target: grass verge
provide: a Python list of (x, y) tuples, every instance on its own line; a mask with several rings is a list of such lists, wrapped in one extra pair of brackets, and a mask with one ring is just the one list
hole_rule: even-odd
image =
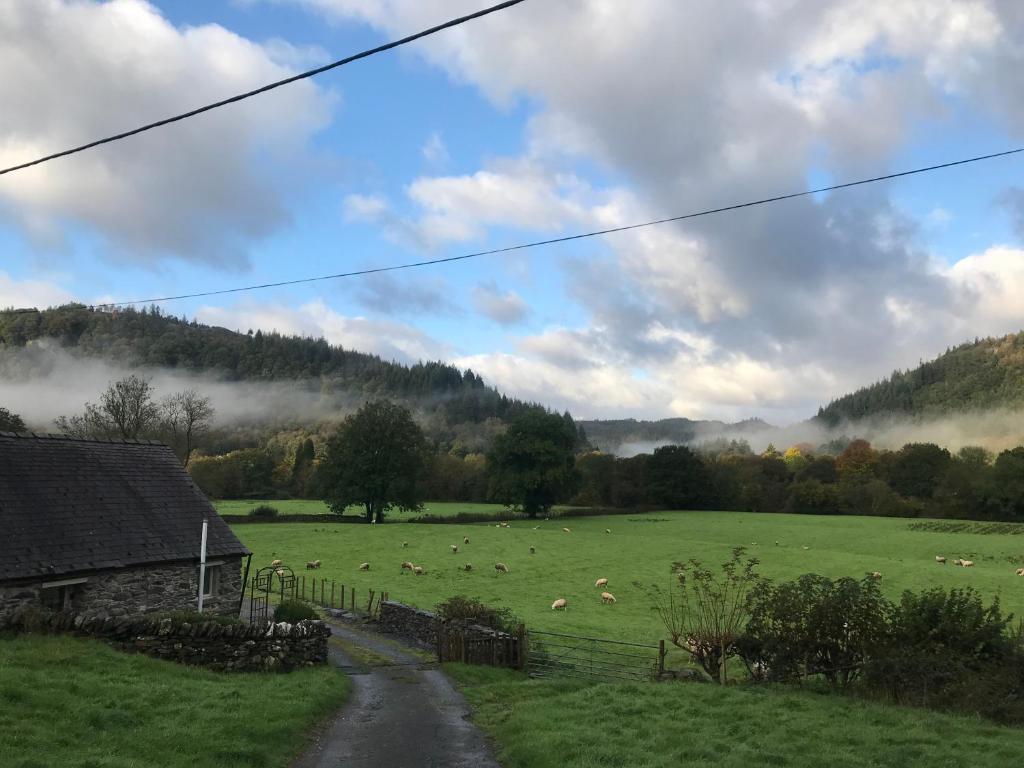
[(474, 712), (473, 719), (495, 742), (504, 768), (593, 768), (597, 766), (629, 766), (633, 768), (676, 768), (682, 765), (710, 768), (748, 768), (752, 766), (785, 766), (789, 768), (895, 768), (970, 765), (976, 768), (994, 768), (1015, 764), (1024, 752), (1024, 730), (998, 726), (977, 719), (885, 705), (836, 695), (770, 687), (721, 687), (694, 683), (591, 684), (558, 680), (538, 681), (509, 670), (451, 664), (444, 669), (458, 681)]
[(311, 728), (342, 705), (350, 689), (349, 679), (332, 668), (318, 667), (285, 674), (247, 673), (217, 673), (140, 656), (123, 654), (97, 641), (78, 638), (27, 635), (0, 639), (0, 753), (4, 768), (218, 768), (284, 766), (301, 748)]

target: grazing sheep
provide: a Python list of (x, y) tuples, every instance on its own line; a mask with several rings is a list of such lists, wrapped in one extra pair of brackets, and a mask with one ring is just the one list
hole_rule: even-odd
[(1020, 568), (1015, 570), (1015, 572), (1017, 576), (1024, 576), (1024, 568)]
[(401, 565), (401, 570), (413, 570), (414, 566), (412, 562), (408, 561), (404, 561)]
[(401, 545), (403, 549), (408, 547), (408, 543), (407, 541), (403, 541)]
[(469, 537), (464, 537), (463, 542), (466, 545), (470, 544), (470, 540)]
[(805, 550), (809, 550), (809, 546), (803, 546), (802, 549)]
[(279, 577), (283, 579), (285, 576), (285, 571), (282, 569), (277, 569), (275, 572)]
[(531, 545), (529, 548), (529, 552), (531, 555), (535, 554), (536, 550), (534, 546)]
[(464, 566), (463, 570), (467, 571), (467, 572), (472, 570), (472, 564), (467, 562)]
[(935, 558), (936, 563), (941, 564), (946, 564), (947, 560), (948, 559), (944, 556), (938, 556), (938, 554)]
[(563, 527), (563, 529), (562, 530), (567, 533), (571, 533), (571, 530), (567, 527)]
[(537, 525), (533, 527), (532, 530), (538, 530), (541, 526), (539, 525)]
[(363, 571), (367, 571), (370, 569), (370, 565), (367, 561), (363, 563), (358, 566), (358, 570)]
[(503, 563), (499, 562), (494, 565), (496, 571), (499, 573), (509, 573), (509, 569), (507, 565)]
[(559, 598), (554, 601), (551, 606), (552, 610), (565, 610), (567, 606), (567, 599), (563, 598)]
[(872, 578), (877, 580), (882, 578), (882, 576), (881, 572), (875, 571), (874, 571), (870, 573), (871, 577)]
[(510, 526), (510, 524), (506, 522), (501, 522), (500, 525), (500, 527), (505, 528), (509, 528)]
[(961, 560), (960, 565), (965, 568), (974, 566), (974, 562), (969, 560)]
[(601, 598), (602, 602), (606, 604), (613, 604), (616, 602), (616, 598), (611, 593), (607, 592), (601, 592)]
[(313, 561), (317, 569), (321, 567), (321, 560), (318, 559)]
[(779, 541), (775, 541), (775, 546), (779, 546), (780, 544), (780, 542)]
[(959, 558), (955, 558), (957, 559), (954, 559), (952, 564), (956, 566), (960, 566), (963, 561)]
[(458, 546), (453, 544), (454, 545), (450, 545), (451, 550), (453, 554), (457, 554), (458, 552)]
[(605, 531), (606, 534), (610, 534), (611, 532), (612, 531), (608, 528), (606, 528)]
[(307, 570), (317, 569), (317, 566), (314, 561), (308, 561), (305, 566)]
[(595, 587), (602, 587), (607, 586), (608, 582), (608, 578), (600, 578), (595, 581)]
[(281, 559), (275, 559), (270, 563), (270, 567), (274, 568), (278, 568), (279, 567), (283, 564)]
[(414, 574), (415, 575), (419, 576), (424, 574), (424, 569), (420, 566), (413, 566), (412, 570)]

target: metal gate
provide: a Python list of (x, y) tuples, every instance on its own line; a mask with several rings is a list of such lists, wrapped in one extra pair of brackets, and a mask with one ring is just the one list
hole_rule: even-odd
[(249, 597), (249, 624), (265, 624), (270, 616), (270, 605), (275, 594), (280, 602), (295, 596), (296, 584), (296, 578), (291, 568), (287, 565), (279, 564), (260, 568), (250, 582)]
[(610, 681), (651, 680), (664, 671), (665, 647), (663, 641), (657, 645), (641, 644), (597, 638), (531, 630), (528, 634), (527, 670), (531, 677), (546, 677), (560, 675)]

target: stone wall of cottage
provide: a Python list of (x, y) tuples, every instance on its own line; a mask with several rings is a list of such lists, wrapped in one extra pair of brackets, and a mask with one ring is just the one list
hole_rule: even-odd
[[(70, 611), (81, 616), (116, 617), (163, 612), (196, 610), (199, 574), (196, 562), (136, 566), (83, 574), (87, 581), (73, 586)], [(218, 558), (219, 582), (215, 594), (204, 597), (204, 612), (226, 615), (236, 615), (242, 588), (241, 557)], [(48, 582), (59, 581), (62, 576), (37, 581), (0, 585), (0, 626), (6, 623), (20, 607), (41, 606), (43, 585)]]

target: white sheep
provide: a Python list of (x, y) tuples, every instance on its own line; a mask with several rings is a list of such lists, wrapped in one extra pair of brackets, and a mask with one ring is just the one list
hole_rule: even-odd
[(509, 569), (507, 565), (501, 562), (499, 562), (494, 565), (496, 571), (499, 573), (509, 573)]
[(1017, 576), (1024, 576), (1024, 568), (1020, 568), (1015, 570), (1015, 572)]
[(601, 593), (601, 599), (603, 603), (608, 604), (613, 604), (616, 602), (616, 598), (610, 593), (605, 591)]
[(563, 529), (562, 530), (567, 533), (571, 533), (571, 530), (567, 527), (563, 527)]
[(401, 570), (413, 570), (414, 564), (410, 561), (404, 561), (401, 565)]
[(465, 538), (464, 536), (463, 543), (466, 545), (470, 544), (470, 540), (468, 536), (466, 536)]
[(961, 560), (960, 565), (965, 568), (974, 566), (974, 562), (969, 560)]
[(554, 601), (551, 606), (551, 610), (565, 610), (567, 607), (567, 599), (563, 598), (559, 598)]
[(611, 532), (612, 531), (608, 528), (606, 528), (605, 531), (606, 534), (610, 534)]
[(531, 555), (535, 554), (536, 550), (534, 546), (531, 545), (529, 548), (529, 552)]
[(282, 569), (277, 569), (275, 572), (279, 577), (283, 579), (285, 576), (285, 571)]
[(962, 565), (963, 561), (963, 560), (959, 558), (955, 558), (957, 559), (954, 559), (952, 564), (956, 566), (958, 566)]
[(308, 561), (305, 566), (307, 570), (310, 570), (315, 569), (319, 566), (317, 566), (315, 561)]
[(878, 580), (882, 578), (882, 576), (881, 572), (875, 571), (874, 571), (870, 573), (871, 577), (872, 578)]
[(472, 564), (467, 562), (464, 566), (464, 570), (468, 572), (472, 570)]
[(401, 545), (403, 549), (408, 547), (408, 543), (407, 541), (403, 541)]
[(948, 559), (944, 556), (936, 555), (935, 560), (937, 564), (946, 564), (947, 560)]
[(457, 554), (458, 552), (458, 546), (454, 544), (450, 546), (451, 550), (453, 554)]
[(278, 568), (279, 567), (283, 564), (281, 559), (275, 559), (270, 563), (270, 567), (274, 568)]
[(595, 587), (602, 587), (607, 586), (608, 582), (608, 578), (600, 578), (595, 581)]
[(361, 564), (360, 564), (358, 568), (358, 570), (363, 571), (367, 571), (371, 568), (369, 562), (365, 562)]
[(418, 575), (423, 575), (425, 573), (424, 569), (420, 566), (413, 566), (412, 570), (414, 574), (415, 575), (420, 576)]

